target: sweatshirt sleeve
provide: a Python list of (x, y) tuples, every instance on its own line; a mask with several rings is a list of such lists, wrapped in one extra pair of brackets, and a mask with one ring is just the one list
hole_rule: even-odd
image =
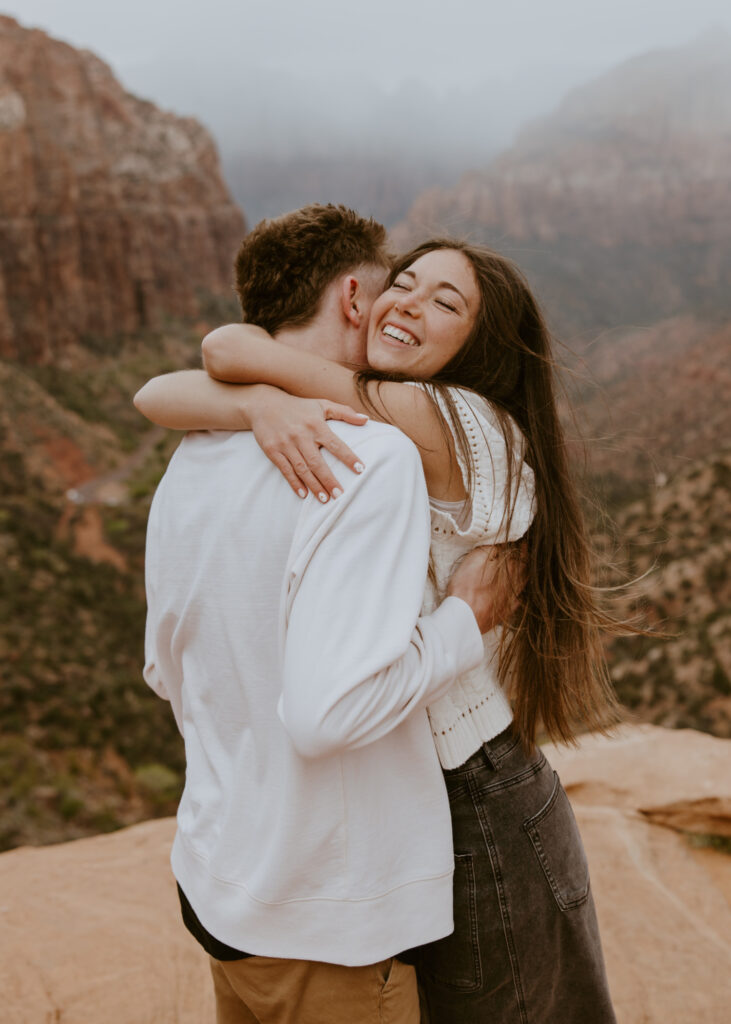
[(410, 441), (393, 428), (374, 426), (374, 432), (358, 446), (367, 468), (360, 476), (353, 475), (341, 497), (322, 507), (310, 497), (294, 544), (284, 605), (283, 640), (283, 687), (278, 714), (300, 755), (311, 757), (330, 755), (375, 741), (447, 691), (456, 677), (480, 663), (483, 657), (482, 637), (469, 605), (451, 596), (431, 615), (420, 617), (429, 557), (430, 523), (427, 496), (418, 452)]
[[(176, 620), (171, 616), (159, 616), (158, 586), (160, 582), (158, 500), (156, 495), (151, 506), (148, 522), (145, 558), (145, 583), (147, 602), (147, 613), (146, 617), (143, 678), (149, 687), (161, 698), (170, 702), (176, 724), (182, 736), (183, 730), (182, 708), (180, 704), (179, 689), (174, 685), (169, 692), (164, 680), (171, 675), (170, 658), (165, 659), (165, 650), (169, 651)], [(159, 486), (158, 490), (163, 491), (164, 481)]]
[(147, 611), (145, 629), (144, 658), (143, 678), (150, 688), (162, 699), (169, 700), (159, 667), (159, 659), (157, 647), (158, 627), (156, 612), (158, 605), (156, 598), (157, 584), (159, 572), (157, 534), (157, 502), (154, 498), (148, 518), (145, 553), (145, 585), (147, 604)]

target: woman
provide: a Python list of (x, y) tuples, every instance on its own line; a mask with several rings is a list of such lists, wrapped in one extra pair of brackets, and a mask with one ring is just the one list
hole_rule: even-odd
[[(204, 343), (207, 368), (215, 377), (236, 382), (264, 382), (306, 398), (326, 398), (396, 424), (419, 445), (432, 507), (432, 563), (425, 612), (441, 600), (456, 560), (476, 545), (507, 545), (525, 536), (527, 578), (517, 622), (509, 629), (488, 634), (482, 668), (459, 679), (447, 696), (429, 709), (434, 739), (443, 766), (452, 810), (455, 857), (455, 931), (451, 936), (413, 952), (431, 1021), (613, 1022), (584, 853), (570, 806), (559, 782), (535, 744), (539, 721), (553, 738), (571, 740), (578, 720), (588, 727), (604, 727), (617, 713), (601, 652), (600, 631), (614, 624), (597, 609), (591, 584), (589, 548), (576, 494), (570, 477), (556, 405), (549, 333), (523, 277), (510, 262), (486, 249), (439, 238), (418, 247), (395, 264), (386, 291), (374, 303), (368, 332), (369, 371), (358, 373), (319, 357), (279, 345), (254, 326), (229, 326), (211, 334)], [(315, 444), (292, 446), (271, 440), (282, 432), (268, 421), (263, 426), (251, 421), (259, 441), (298, 491), (307, 475), (301, 450), (312, 452)], [(190, 413), (187, 426), (223, 425), (221, 405), (206, 411), (204, 398)], [(151, 418), (169, 426), (165, 402), (152, 395), (137, 404)], [(240, 427), (239, 409), (232, 403), (230, 428)]]

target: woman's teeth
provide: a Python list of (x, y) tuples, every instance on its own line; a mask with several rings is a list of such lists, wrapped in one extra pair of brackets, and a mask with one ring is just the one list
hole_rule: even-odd
[(383, 329), (383, 334), (387, 335), (404, 344), (415, 347), (419, 345), (419, 342), (410, 334), (389, 324), (387, 324)]

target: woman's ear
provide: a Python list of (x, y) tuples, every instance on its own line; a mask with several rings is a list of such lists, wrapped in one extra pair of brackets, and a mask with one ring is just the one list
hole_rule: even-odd
[(341, 306), (343, 314), (348, 321), (355, 327), (359, 328), (363, 322), (362, 303), (362, 296), (360, 284), (357, 278), (352, 275), (345, 275), (342, 280), (341, 289)]

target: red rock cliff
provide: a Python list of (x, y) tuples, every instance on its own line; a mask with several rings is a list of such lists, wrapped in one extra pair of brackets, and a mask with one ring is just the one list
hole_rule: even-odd
[(79, 51), (36, 30), (26, 30), (11, 18), (0, 19), (0, 357), (38, 363), (57, 358), (66, 347), (85, 336), (106, 338), (158, 323), (163, 315), (197, 316), (201, 293), (226, 294), (230, 288), (232, 255), (245, 230), (244, 218), (232, 200), (222, 179), (216, 149), (208, 132), (194, 119), (177, 117), (127, 93), (115, 79), (109, 67), (88, 51)]

